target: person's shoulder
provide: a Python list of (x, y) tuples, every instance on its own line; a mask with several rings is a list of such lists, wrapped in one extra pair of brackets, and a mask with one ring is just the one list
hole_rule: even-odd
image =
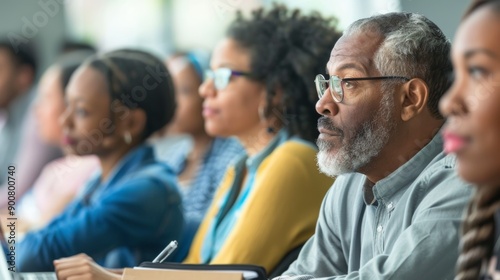
[(443, 151), (437, 155), (421, 173), (418, 180), (422, 182), (421, 186), (422, 185), (432, 187), (436, 187), (440, 186), (444, 182), (455, 182), (455, 188), (468, 188), (470, 185), (461, 179), (458, 174), (456, 169), (457, 165), (457, 161), (455, 155), (446, 155)]
[(176, 177), (171, 168), (165, 164), (160, 162), (150, 162), (121, 178), (107, 195), (111, 197), (115, 196), (119, 197), (122, 196), (133, 197), (138, 201), (149, 201), (154, 204), (160, 198), (165, 204), (179, 203), (180, 199), (179, 189)]
[(216, 149), (223, 149), (232, 148), (239, 149), (243, 149), (243, 147), (240, 142), (236, 138), (232, 137), (215, 137), (213, 141), (213, 147)]
[(295, 170), (301, 170), (308, 171), (309, 175), (313, 175), (310, 171), (318, 171), (313, 173), (315, 174), (319, 174), (316, 163), (316, 157), (317, 151), (313, 144), (301, 140), (299, 141), (290, 139), (283, 142), (270, 153), (261, 164), (260, 169), (266, 169), (271, 167), (271, 169), (281, 169), (285, 167), (288, 171)]
[(331, 187), (334, 179), (320, 172), (317, 167), (316, 158), (317, 150), (313, 144), (303, 141), (297, 141), (292, 138), (283, 142), (270, 153), (262, 162), (259, 167), (259, 174), (275, 178), (285, 177), (290, 180), (294, 180), (294, 185), (307, 189), (310, 185), (314, 185), (318, 188), (326, 190)]
[(456, 158), (453, 154), (447, 154), (443, 151), (441, 151), (430, 161), (426, 170), (430, 173), (437, 171), (453, 168), (455, 168), (457, 163)]
[(142, 189), (147, 188), (166, 188), (168, 189), (177, 188), (176, 180), (176, 176), (172, 168), (168, 165), (162, 162), (154, 160), (149, 161), (145, 162), (139, 166), (132, 172), (129, 173), (122, 177), (120, 181), (127, 185), (140, 185)]
[(456, 158), (452, 155), (445, 155), (442, 153), (435, 158), (435, 159), (422, 173), (415, 182), (415, 193), (418, 193), (418, 197), (417, 201), (421, 201), (419, 208), (423, 208), (442, 203), (455, 203), (461, 207), (466, 205), (468, 202), (472, 193), (472, 188), (470, 184), (462, 180), (458, 174), (456, 168)]
[(245, 154), (245, 150), (241, 144), (237, 139), (232, 137), (226, 138), (222, 138), (216, 137), (213, 141), (212, 146), (206, 156), (207, 157), (207, 161), (211, 161), (220, 162), (215, 164), (228, 164), (225, 162), (231, 162), (234, 160), (239, 158)]

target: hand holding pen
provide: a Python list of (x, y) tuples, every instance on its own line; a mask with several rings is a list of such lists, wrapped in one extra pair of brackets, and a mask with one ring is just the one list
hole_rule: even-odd
[(176, 249), (178, 245), (177, 241), (174, 240), (170, 242), (160, 253), (152, 262), (155, 263), (161, 263)]

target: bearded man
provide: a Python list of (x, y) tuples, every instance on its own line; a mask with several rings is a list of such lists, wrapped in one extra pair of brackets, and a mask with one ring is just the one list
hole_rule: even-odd
[(315, 234), (304, 246), (298, 258), (279, 279), (405, 279), (453, 279), (454, 269), (458, 254), (461, 217), (470, 196), (470, 189), (456, 174), (454, 157), (444, 154), (440, 129), (445, 121), (438, 111), (438, 101), (450, 85), (449, 76), (452, 68), (449, 58), (450, 44), (438, 27), (424, 16), (410, 13), (390, 13), (356, 21), (344, 33), (334, 47), (327, 65), (328, 76), (318, 75), (315, 81), (320, 99), (315, 106), (321, 116), (318, 122), (320, 135), (317, 141), (319, 149), (318, 164), (322, 172), (338, 177), (323, 202)]

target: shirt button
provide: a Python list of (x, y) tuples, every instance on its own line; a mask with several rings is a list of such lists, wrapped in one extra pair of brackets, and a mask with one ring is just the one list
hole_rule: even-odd
[(377, 228), (377, 232), (379, 233), (382, 232), (383, 228), (380, 224)]
[(393, 203), (391, 202), (387, 205), (387, 209), (390, 210), (393, 208)]

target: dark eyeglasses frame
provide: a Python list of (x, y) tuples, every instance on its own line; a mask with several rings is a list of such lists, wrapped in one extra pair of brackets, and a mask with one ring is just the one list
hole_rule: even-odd
[[(240, 76), (253, 77), (253, 74), (249, 72), (237, 71), (226, 67), (222, 67), (215, 70), (210, 70), (210, 69), (205, 71), (205, 80), (209, 79), (213, 79), (214, 81), (214, 86), (215, 86), (217, 90), (221, 90), (225, 88), (229, 83), (231, 77), (234, 76)], [(219, 84), (215, 81), (216, 77), (216, 72), (221, 70), (224, 71), (224, 70), (229, 71), (230, 75), (228, 76), (227, 81), (225, 81), (223, 86), (217, 85)]]

